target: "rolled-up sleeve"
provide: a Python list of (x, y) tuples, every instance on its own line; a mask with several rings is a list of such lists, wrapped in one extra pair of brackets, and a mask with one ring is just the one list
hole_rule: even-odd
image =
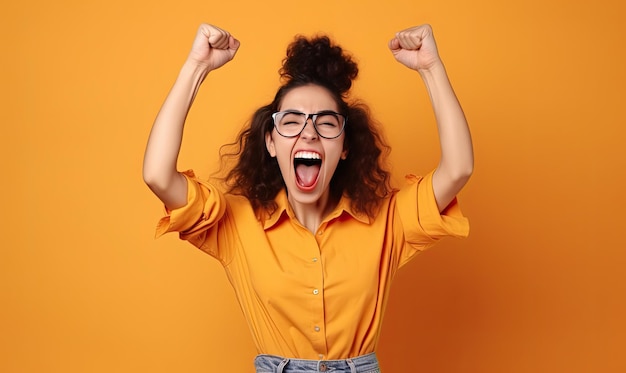
[(187, 178), (187, 202), (185, 206), (170, 211), (166, 211), (166, 215), (158, 222), (156, 230), (156, 237), (159, 237), (168, 232), (179, 232), (181, 239), (188, 240), (196, 234), (209, 228), (221, 219), (224, 213), (226, 204), (223, 194), (219, 190), (209, 183), (196, 178), (192, 170), (181, 173)]
[(417, 252), (428, 248), (442, 238), (448, 236), (461, 238), (469, 236), (469, 221), (462, 213), (456, 197), (441, 214), (436, 202), (432, 185), (433, 171), (423, 177), (418, 177), (414, 175), (407, 175), (407, 185), (397, 193), (396, 208), (401, 221), (405, 243), (400, 261), (401, 265), (405, 263)]

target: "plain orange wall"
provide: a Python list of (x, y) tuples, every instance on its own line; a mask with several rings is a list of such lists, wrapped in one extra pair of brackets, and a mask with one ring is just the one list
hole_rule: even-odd
[(231, 139), (254, 109), (270, 100), (278, 83), (276, 72), (287, 44), (296, 33), (327, 32), (360, 60), (361, 74), (354, 93), (368, 102), (393, 146), (393, 172), (398, 180), (407, 172), (425, 173), (437, 165), (438, 147), (429, 101), (419, 77), (394, 61), (385, 46), (396, 30), (427, 22), (433, 25), (440, 50), (469, 120), (475, 141), (476, 173), (460, 197), (464, 211), (471, 219), (471, 236), (466, 240), (448, 240), (417, 258), (400, 273), (391, 296), (379, 351), (384, 372), (626, 372), (626, 258), (624, 238), (626, 117), (624, 113), (626, 10), (623, 1), (464, 0), (436, 1), (232, 1), (216, 2), (186, 0), (173, 2), (64, 0), (6, 3), (0, 16), (2, 102), (0, 148), (2, 204), (0, 247), (0, 372), (251, 372), (255, 352), (243, 318), (219, 263), (171, 235), (154, 241), (152, 232), (163, 209), (141, 180), (142, 153), (153, 120), (186, 55), (199, 22), (212, 22), (229, 30), (243, 42), (234, 62), (209, 76), (190, 115), (179, 165), (207, 177), (216, 168), (218, 147)]

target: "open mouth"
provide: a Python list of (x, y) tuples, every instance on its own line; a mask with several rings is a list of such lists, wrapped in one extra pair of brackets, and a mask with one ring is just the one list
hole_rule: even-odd
[(304, 189), (308, 189), (312, 188), (316, 185), (320, 171), (322, 162), (321, 157), (318, 153), (305, 151), (298, 151), (294, 157), (294, 165), (297, 182), (298, 185)]

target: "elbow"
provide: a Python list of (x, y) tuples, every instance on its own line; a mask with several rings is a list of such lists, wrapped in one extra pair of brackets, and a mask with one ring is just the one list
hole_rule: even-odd
[(461, 168), (453, 175), (458, 183), (464, 185), (468, 182), (472, 175), (474, 170), (473, 162)]
[(468, 182), (472, 175), (474, 170), (473, 161), (464, 165), (459, 165), (459, 167), (450, 168), (450, 169), (444, 167), (440, 169), (443, 173), (449, 184), (456, 186), (459, 190)]
[(155, 172), (154, 172), (145, 165), (144, 166), (142, 172), (142, 177), (145, 184), (149, 186), (153, 185), (157, 183), (158, 178)]
[(445, 172), (447, 176), (454, 184), (459, 185), (463, 185), (468, 182), (472, 175), (474, 171), (474, 162), (473, 155), (469, 155), (460, 159), (458, 158), (453, 162), (442, 162), (441, 166), (445, 169)]
[(450, 181), (451, 179), (453, 185), (457, 185), (459, 189), (460, 189), (467, 184), (472, 175), (473, 169), (470, 168), (466, 169), (460, 170), (450, 175)]
[(456, 176), (459, 181), (463, 181), (465, 184), (470, 179), (472, 175), (474, 170), (474, 167), (473, 162), (465, 167), (464, 167), (457, 171)]
[(159, 191), (167, 190), (169, 183), (169, 179), (163, 174), (165, 173), (144, 166), (142, 174), (143, 180), (146, 185), (154, 192), (158, 194)]

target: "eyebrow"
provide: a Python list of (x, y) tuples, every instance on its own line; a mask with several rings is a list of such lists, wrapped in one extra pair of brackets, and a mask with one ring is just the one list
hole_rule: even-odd
[[(342, 114), (332, 109), (325, 109), (314, 113), (308, 113), (308, 114), (312, 115), (325, 114)], [(286, 109), (284, 110), (280, 110), (280, 112), (285, 112), (297, 114), (302, 114), (307, 115), (307, 113), (302, 112), (302, 111), (294, 109)]]

